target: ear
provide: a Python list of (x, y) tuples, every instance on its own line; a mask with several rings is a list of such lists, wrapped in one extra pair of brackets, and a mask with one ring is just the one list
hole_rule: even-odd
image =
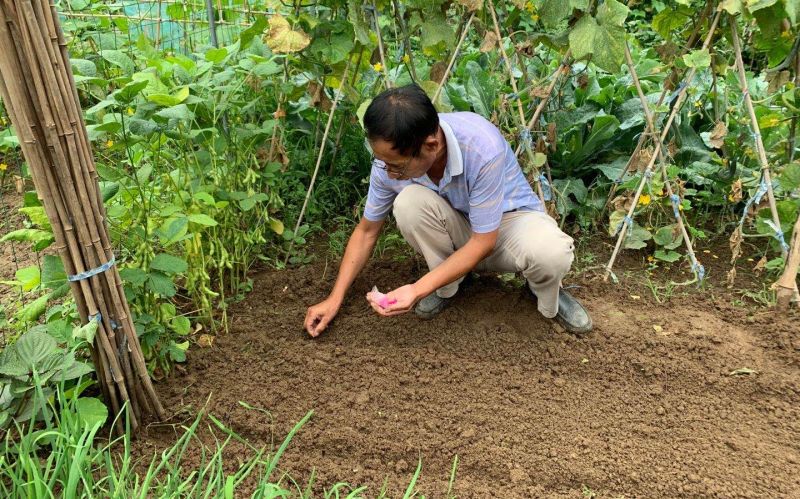
[(439, 134), (437, 130), (437, 133), (432, 134), (427, 137), (423, 143), (423, 148), (429, 152), (433, 152), (437, 151), (440, 147), (443, 139), (443, 135)]

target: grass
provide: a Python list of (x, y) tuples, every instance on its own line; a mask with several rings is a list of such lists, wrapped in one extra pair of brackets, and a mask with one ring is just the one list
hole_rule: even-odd
[[(60, 497), (71, 498), (219, 497), (225, 499), (247, 495), (254, 498), (293, 497), (313, 497), (314, 474), (304, 486), (277, 469), (279, 461), (295, 435), (314, 414), (311, 410), (295, 425), (275, 451), (254, 446), (210, 414), (201, 411), (171, 447), (143, 462), (132, 456), (130, 427), (121, 436), (107, 439), (101, 436), (102, 421), (87, 422), (78, 412), (77, 395), (67, 396), (60, 389), (56, 396), (57, 403), (50, 404), (55, 419), (41, 427), (17, 427), (7, 432), (0, 448), (0, 496), (38, 498)], [(223, 440), (216, 440), (212, 449), (203, 445), (197, 436), (202, 423), (209, 420), (227, 435)], [(232, 440), (243, 443), (252, 453), (231, 472), (231, 463), (225, 460), (225, 451)], [(340, 482), (325, 490), (323, 498), (360, 497), (367, 489)], [(200, 462), (187, 462), (187, 450), (192, 444), (202, 446)], [(421, 461), (403, 497), (416, 497), (415, 487), (422, 466)], [(387, 496), (384, 489), (378, 497)], [(450, 486), (455, 475), (455, 462)]]

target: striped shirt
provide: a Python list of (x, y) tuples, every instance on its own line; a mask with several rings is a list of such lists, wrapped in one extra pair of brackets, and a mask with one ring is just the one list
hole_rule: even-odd
[(493, 124), (478, 114), (467, 112), (439, 113), (440, 125), (445, 135), (447, 146), (447, 161), (442, 179), (437, 186), (426, 174), (419, 178), (407, 180), (396, 180), (389, 178), (381, 160), (375, 160), (371, 171), (369, 190), (363, 217), (371, 221), (382, 221), (391, 211), (395, 197), (405, 186), (415, 183), (434, 190), (468, 218), (473, 232), (480, 233), (492, 232), (499, 227), (503, 213), (511, 211), (543, 211), (543, 206), (527, 181), (509, 144)]

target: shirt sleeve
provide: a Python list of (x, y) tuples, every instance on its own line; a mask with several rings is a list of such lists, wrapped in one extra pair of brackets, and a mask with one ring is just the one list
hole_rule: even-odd
[(379, 160), (375, 160), (372, 167), (368, 192), (363, 216), (368, 220), (373, 221), (380, 221), (385, 219), (392, 210), (393, 203), (397, 193), (386, 185), (385, 180), (382, 174), (385, 171), (376, 166)]
[(508, 151), (504, 151), (493, 158), (481, 167), (472, 187), (469, 192), (469, 201), (470, 205), (469, 216), (472, 231), (478, 233), (486, 233), (491, 232), (499, 228), (502, 219), (504, 194), (503, 183), (506, 155)]

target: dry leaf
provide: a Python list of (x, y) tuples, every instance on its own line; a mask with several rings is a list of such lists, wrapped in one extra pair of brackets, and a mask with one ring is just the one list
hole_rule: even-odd
[(467, 10), (471, 12), (481, 9), (483, 5), (483, 0), (457, 0), (458, 3), (467, 8)]
[(741, 226), (738, 226), (731, 235), (729, 239), (729, 243), (732, 253), (731, 262), (733, 265), (741, 254), (741, 245), (743, 241), (743, 238)]
[(638, 153), (635, 157), (629, 169), (631, 171), (643, 172), (647, 167), (652, 159), (654, 150), (650, 146), (640, 149)]
[(737, 273), (735, 266), (734, 268), (733, 266), (727, 274), (726, 280), (727, 286), (728, 288), (732, 288), (734, 285)]
[(738, 179), (731, 185), (731, 195), (730, 200), (735, 203), (740, 202), (743, 198), (742, 180)]
[(660, 333), (663, 331), (663, 327), (659, 325), (652, 325), (653, 328), (656, 333)]
[(714, 148), (718, 149), (722, 147), (724, 143), (724, 140), (728, 132), (727, 127), (724, 122), (720, 121), (716, 123), (716, 124), (709, 137), (709, 144)]
[(552, 152), (556, 152), (557, 142), (557, 134), (556, 136), (557, 127), (555, 122), (550, 122), (547, 127), (547, 141), (550, 146)]
[(758, 374), (758, 371), (750, 368), (743, 367), (732, 371), (728, 374), (731, 375), (729, 376)]
[(287, 20), (278, 13), (269, 19), (269, 23), (270, 27), (269, 32), (265, 35), (267, 44), (274, 53), (291, 53), (298, 52), (306, 48), (311, 42), (310, 38), (301, 30), (292, 30)]
[(432, 65), (430, 72), (430, 80), (438, 84), (442, 81), (445, 75), (447, 68), (447, 62), (443, 61), (438, 61)]
[(212, 346), (215, 339), (215, 336), (214, 336), (207, 334), (203, 334), (199, 336), (197, 344), (202, 348), (208, 348)]
[(550, 93), (547, 85), (539, 85), (541, 86), (534, 87), (530, 90), (530, 94), (532, 98), (539, 98), (543, 99), (549, 97)]
[(311, 102), (312, 106), (316, 107), (319, 105), (321, 109), (327, 112), (332, 108), (332, 103), (324, 91), (324, 86), (315, 81), (310, 81), (308, 85), (308, 90), (311, 97)]
[(493, 31), (487, 31), (483, 41), (480, 47), (480, 52), (486, 53), (489, 52), (495, 48), (498, 42), (497, 34)]
[(280, 108), (273, 113), (273, 117), (276, 119), (281, 119), (286, 117), (286, 111), (281, 108)]
[(766, 79), (769, 83), (768, 88), (768, 93), (775, 93), (779, 91), (785, 84), (789, 82), (790, 78), (790, 71), (781, 71), (779, 72), (767, 73)]
[(586, 89), (590, 81), (588, 75), (585, 73), (581, 73), (578, 77), (577, 83), (578, 83), (579, 88), (584, 89)]
[(762, 257), (756, 264), (753, 269), (754, 272), (760, 273), (764, 271), (766, 267), (767, 261), (767, 260), (766, 256), (762, 256)]

